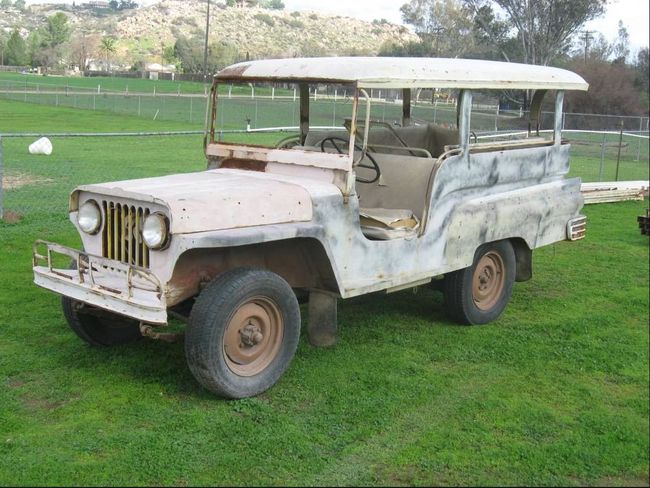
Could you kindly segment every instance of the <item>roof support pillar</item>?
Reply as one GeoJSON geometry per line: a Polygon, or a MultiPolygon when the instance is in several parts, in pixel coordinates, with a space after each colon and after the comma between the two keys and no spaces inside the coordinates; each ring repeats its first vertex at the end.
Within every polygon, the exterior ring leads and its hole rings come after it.
{"type": "Polygon", "coordinates": [[[472,92],[469,90],[461,90],[459,95],[458,116],[458,124],[460,139],[460,147],[463,153],[463,157],[468,158],[469,156],[469,148],[471,125],[472,92]]]}
{"type": "Polygon", "coordinates": [[[406,88],[402,90],[403,100],[402,109],[403,107],[402,122],[402,127],[411,126],[411,89],[406,88]]]}
{"type": "Polygon", "coordinates": [[[561,140],[563,125],[563,111],[564,95],[564,91],[560,90],[556,92],[555,109],[554,137],[554,145],[558,146],[561,144],[561,140]]]}
{"type": "Polygon", "coordinates": [[[306,140],[309,129],[309,116],[310,112],[309,107],[310,102],[309,97],[309,85],[306,83],[299,83],[300,101],[300,144],[304,145],[306,140]]]}

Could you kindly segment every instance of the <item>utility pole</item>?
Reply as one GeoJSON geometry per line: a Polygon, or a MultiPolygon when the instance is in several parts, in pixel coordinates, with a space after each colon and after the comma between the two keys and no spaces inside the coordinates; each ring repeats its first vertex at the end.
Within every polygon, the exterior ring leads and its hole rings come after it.
{"type": "Polygon", "coordinates": [[[207,0],[207,4],[206,27],[205,33],[204,56],[204,62],[203,66],[204,70],[204,83],[207,83],[208,73],[208,65],[207,67],[208,59],[208,38],[209,34],[210,14],[210,4],[211,0],[207,0]]]}
{"type": "Polygon", "coordinates": [[[587,62],[589,46],[590,41],[593,39],[593,31],[586,30],[582,32],[582,38],[584,41],[584,60],[585,64],[587,62]]]}

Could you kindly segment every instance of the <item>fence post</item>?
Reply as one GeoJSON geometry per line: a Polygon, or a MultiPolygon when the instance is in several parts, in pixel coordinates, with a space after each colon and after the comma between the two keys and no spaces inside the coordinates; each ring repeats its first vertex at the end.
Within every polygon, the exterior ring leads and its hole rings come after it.
{"type": "Polygon", "coordinates": [[[434,107],[433,122],[435,125],[436,121],[437,115],[437,110],[438,98],[435,98],[434,101],[434,107]]]}
{"type": "Polygon", "coordinates": [[[599,181],[603,182],[604,173],[604,169],[605,151],[607,134],[608,133],[604,132],[603,137],[603,139],[601,147],[600,168],[599,173],[599,181]]]}
{"type": "Polygon", "coordinates": [[[638,144],[638,148],[636,162],[640,161],[641,139],[641,135],[643,130],[643,119],[641,116],[640,118],[638,144]]]}
{"type": "Polygon", "coordinates": [[[0,136],[0,220],[4,219],[4,211],[3,176],[3,145],[2,136],[0,136]]]}
{"type": "Polygon", "coordinates": [[[619,173],[620,162],[621,150],[623,138],[623,134],[624,124],[623,120],[621,120],[620,127],[619,144],[618,148],[617,163],[616,168],[615,181],[618,181],[619,173]]]}

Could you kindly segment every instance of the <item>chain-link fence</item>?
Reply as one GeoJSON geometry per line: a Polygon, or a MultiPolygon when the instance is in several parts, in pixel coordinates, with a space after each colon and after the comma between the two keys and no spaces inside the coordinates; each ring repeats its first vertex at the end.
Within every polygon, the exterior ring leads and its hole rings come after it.
{"type": "MultiPolygon", "coordinates": [[[[160,92],[142,93],[111,92],[102,88],[84,89],[52,85],[10,85],[6,83],[0,87],[0,99],[47,105],[126,115],[123,127],[142,126],[128,121],[147,121],[152,132],[94,134],[91,138],[65,134],[53,135],[54,153],[50,156],[30,155],[26,149],[40,134],[5,134],[0,141],[0,209],[18,214],[26,223],[37,213],[54,222],[65,218],[68,194],[75,185],[199,170],[206,166],[202,151],[202,135],[207,103],[207,93],[160,92]],[[156,125],[161,120],[176,122],[173,126],[183,131],[161,132],[156,125]]],[[[649,180],[648,118],[564,113],[564,138],[572,144],[570,176],[580,176],[584,181],[649,180]]],[[[293,90],[251,89],[244,91],[225,87],[219,98],[224,104],[217,123],[236,133],[237,140],[261,141],[260,129],[276,128],[286,131],[296,130],[299,122],[299,96],[293,90]],[[223,122],[226,115],[230,123],[223,122]]],[[[518,111],[506,111],[488,100],[479,100],[474,104],[472,127],[478,140],[528,129],[528,113],[518,111]]],[[[316,91],[311,93],[311,122],[313,126],[340,127],[342,119],[351,116],[352,101],[349,92],[316,91]]],[[[456,100],[414,96],[411,105],[414,122],[426,121],[452,127],[456,124],[456,100]]],[[[372,90],[372,118],[399,125],[402,115],[401,92],[372,90]]],[[[541,125],[543,130],[552,128],[553,114],[544,112],[541,125]]],[[[39,122],[32,109],[25,117],[33,118],[34,130],[39,131],[39,122]]],[[[4,113],[5,122],[11,118],[12,113],[4,113]]]]}

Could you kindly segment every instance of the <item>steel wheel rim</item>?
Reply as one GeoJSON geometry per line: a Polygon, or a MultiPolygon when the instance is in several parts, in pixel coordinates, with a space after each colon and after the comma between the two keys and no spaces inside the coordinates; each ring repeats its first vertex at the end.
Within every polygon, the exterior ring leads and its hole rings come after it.
{"type": "Polygon", "coordinates": [[[276,304],[267,297],[253,297],[240,305],[230,319],[224,332],[223,349],[226,364],[231,371],[237,375],[247,377],[256,375],[262,372],[272,363],[279,353],[284,333],[284,325],[281,312],[276,304]]]}
{"type": "Polygon", "coordinates": [[[483,311],[487,311],[493,308],[498,302],[502,295],[505,285],[505,266],[502,258],[497,252],[491,251],[481,257],[475,268],[472,285],[473,300],[476,307],[483,311]]]}

